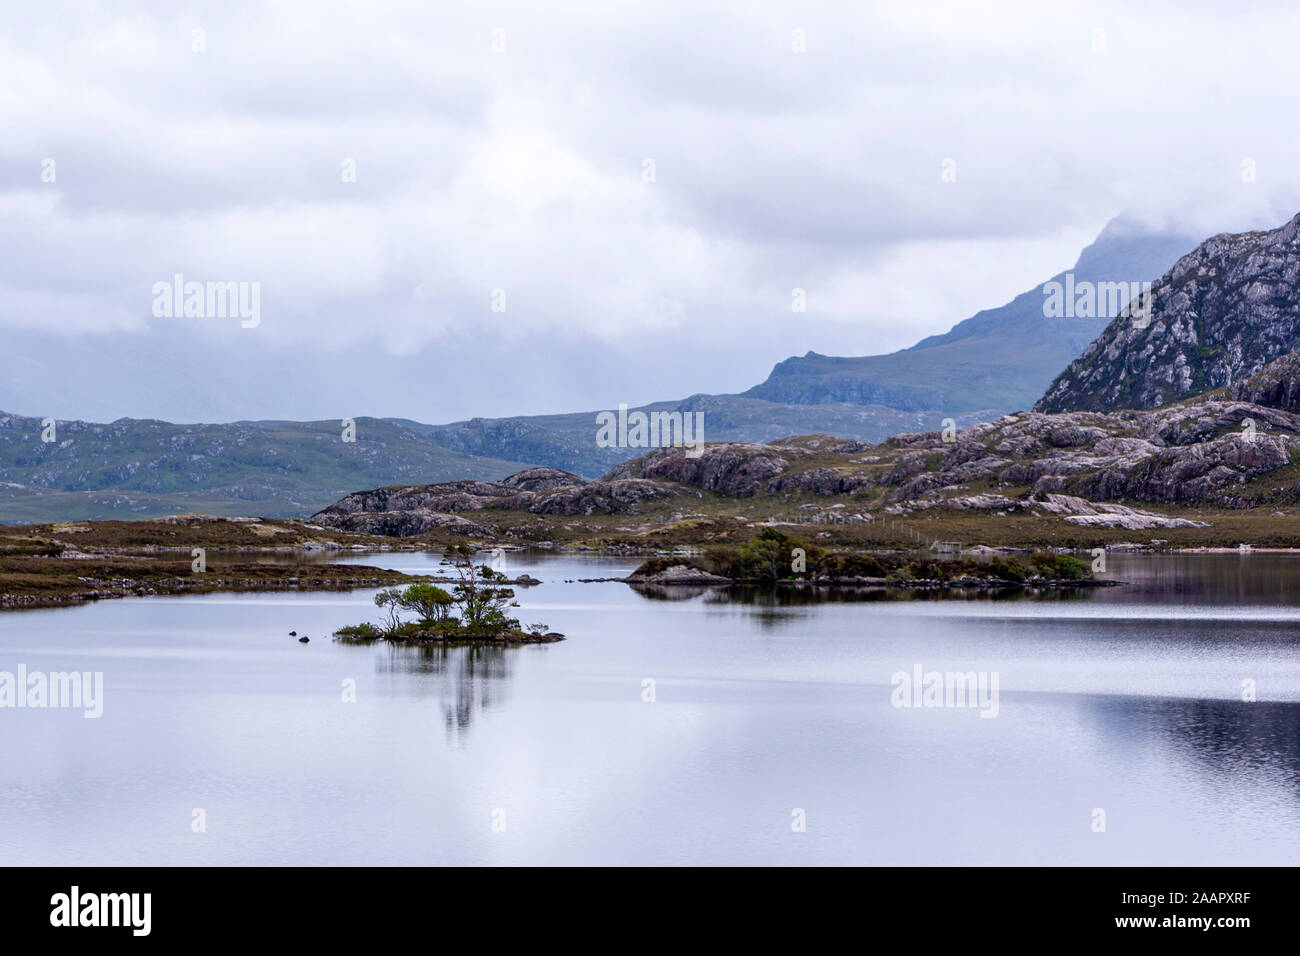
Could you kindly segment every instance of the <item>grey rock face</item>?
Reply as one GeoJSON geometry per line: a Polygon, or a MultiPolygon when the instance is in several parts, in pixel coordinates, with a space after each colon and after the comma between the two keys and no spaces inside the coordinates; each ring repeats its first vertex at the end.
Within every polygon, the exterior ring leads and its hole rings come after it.
{"type": "Polygon", "coordinates": [[[1053,383],[1034,408],[1041,413],[1159,407],[1236,383],[1260,371],[1269,362],[1300,347],[1300,220],[1299,216],[1276,230],[1213,237],[1179,260],[1152,288],[1149,314],[1126,308],[1053,383]]]}
{"type": "Polygon", "coordinates": [[[488,533],[486,528],[457,515],[425,511],[392,511],[388,512],[357,512],[334,515],[319,515],[314,519],[326,526],[353,532],[395,537],[411,537],[440,529],[449,529],[456,533],[467,535],[484,535],[488,533]]]}
{"type": "Polygon", "coordinates": [[[499,483],[505,486],[526,491],[550,491],[558,488],[585,485],[587,480],[573,473],[558,469],[546,467],[536,467],[508,476],[499,483]]]}
{"type": "Polygon", "coordinates": [[[482,512],[494,510],[527,510],[540,515],[588,515],[600,513],[634,513],[641,502],[678,495],[676,490],[651,481],[636,479],[591,482],[558,469],[534,468],[510,476],[500,482],[461,481],[427,485],[397,486],[353,493],[313,516],[313,523],[344,530],[399,537],[417,536],[433,530],[447,529],[468,535],[485,535],[491,532],[483,525],[458,515],[465,512],[482,512]]]}
{"type": "Polygon", "coordinates": [[[874,483],[863,477],[842,474],[828,467],[818,467],[795,475],[783,475],[770,480],[766,486],[767,490],[774,492],[801,490],[826,495],[851,494],[864,488],[871,487],[874,483]]]}
{"type": "Polygon", "coordinates": [[[1265,366],[1260,372],[1248,379],[1235,383],[1229,390],[1230,397],[1240,401],[1290,411],[1300,411],[1300,355],[1293,353],[1277,359],[1265,366]]]}
{"type": "Polygon", "coordinates": [[[787,470],[791,463],[783,454],[797,453],[796,449],[781,448],[780,452],[771,446],[746,444],[717,444],[706,446],[698,457],[692,457],[689,449],[674,447],[657,449],[640,459],[617,466],[605,476],[605,480],[635,477],[672,481],[729,496],[745,496],[754,492],[770,479],[787,470]]]}
{"type": "Polygon", "coordinates": [[[552,515],[590,515],[599,513],[616,514],[634,513],[638,504],[657,499],[674,497],[678,493],[672,489],[648,480],[640,479],[617,479],[586,483],[579,487],[563,488],[543,498],[528,509],[535,514],[552,515]]]}
{"type": "MultiPolygon", "coordinates": [[[[1238,485],[1290,463],[1292,452],[1300,447],[1300,415],[1241,402],[1209,401],[1144,412],[1058,414],[1019,413],[962,433],[961,440],[983,449],[984,455],[969,461],[972,452],[949,453],[933,471],[920,466],[946,448],[937,433],[908,438],[908,451],[882,480],[894,483],[907,474],[901,486],[887,498],[889,502],[929,506],[973,480],[992,476],[1004,486],[1031,484],[1030,500],[1063,493],[1094,500],[1134,499],[1167,503],[1236,500],[1238,485]],[[997,449],[1041,455],[1031,461],[1017,461],[995,454],[997,449]]],[[[970,508],[987,496],[950,499],[949,507],[970,508]]]]}
{"type": "Polygon", "coordinates": [[[1085,526],[1120,527],[1130,530],[1143,530],[1153,528],[1202,527],[1206,523],[1180,518],[1175,518],[1131,508],[1123,505],[1091,502],[1079,497],[1050,494],[1038,505],[1046,512],[1063,516],[1068,523],[1085,526]]]}
{"type": "Polygon", "coordinates": [[[479,509],[519,495],[517,490],[502,483],[471,481],[457,481],[427,485],[397,486],[358,492],[348,495],[314,517],[353,513],[369,513],[397,511],[417,511],[454,512],[479,509]]]}

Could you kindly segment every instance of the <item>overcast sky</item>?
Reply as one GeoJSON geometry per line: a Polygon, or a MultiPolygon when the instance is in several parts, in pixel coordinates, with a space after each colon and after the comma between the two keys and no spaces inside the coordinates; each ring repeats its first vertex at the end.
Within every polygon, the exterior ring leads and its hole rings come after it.
{"type": "Polygon", "coordinates": [[[31,415],[204,419],[396,415],[425,420],[604,408],[750,387],[790,353],[869,354],[902,348],[1066,269],[1111,216],[1124,211],[1199,234],[1280,224],[1300,210],[1300,143],[1293,78],[1300,9],[1284,4],[1131,4],[715,3],[516,3],[5,3],[0,22],[0,333],[9,344],[0,408],[31,415]],[[154,318],[152,286],[178,272],[188,279],[260,282],[261,326],[248,330],[229,320],[154,318]],[[791,312],[792,288],[806,289],[807,313],[791,312]],[[505,290],[505,313],[492,312],[493,290],[505,290]]]}

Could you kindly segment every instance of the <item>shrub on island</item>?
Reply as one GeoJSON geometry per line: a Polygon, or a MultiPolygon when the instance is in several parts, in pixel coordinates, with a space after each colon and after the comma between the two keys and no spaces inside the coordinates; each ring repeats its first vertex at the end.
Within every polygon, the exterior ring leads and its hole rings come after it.
{"type": "Polygon", "coordinates": [[[1012,555],[977,556],[968,554],[936,555],[904,553],[831,552],[771,528],[765,528],[753,539],[737,547],[717,546],[698,558],[658,557],[647,560],[628,578],[632,582],[655,583],[657,576],[689,568],[738,583],[768,585],[805,581],[827,584],[873,582],[904,586],[917,582],[980,582],[993,585],[1080,582],[1092,579],[1091,564],[1074,556],[1040,551],[1023,557],[1012,555]]]}
{"type": "Polygon", "coordinates": [[[475,565],[473,548],[463,543],[448,547],[442,563],[453,569],[459,579],[450,592],[430,582],[419,581],[402,588],[386,588],[375,594],[374,601],[384,614],[381,624],[365,622],[340,628],[334,633],[337,638],[359,641],[382,640],[416,643],[439,642],[466,642],[542,643],[562,640],[563,636],[546,630],[545,624],[534,624],[524,629],[517,618],[508,617],[506,610],[515,596],[506,576],[486,565],[475,565]]]}

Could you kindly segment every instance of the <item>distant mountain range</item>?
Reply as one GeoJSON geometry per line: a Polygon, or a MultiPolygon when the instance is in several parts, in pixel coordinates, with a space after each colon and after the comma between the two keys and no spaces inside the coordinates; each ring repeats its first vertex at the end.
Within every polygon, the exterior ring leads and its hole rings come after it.
{"type": "MultiPolygon", "coordinates": [[[[642,411],[705,411],[707,440],[764,442],[795,434],[824,433],[875,443],[900,432],[939,428],[947,416],[961,427],[1032,406],[1059,372],[1104,330],[1123,302],[1088,315],[1054,318],[1045,317],[1046,284],[1069,280],[1073,286],[1151,282],[1198,242],[1196,237],[1153,230],[1121,217],[1112,220],[1093,243],[1083,250],[1073,268],[1060,273],[997,309],[985,310],[957,324],[946,334],[929,337],[908,349],[885,355],[834,358],[813,352],[777,363],[767,380],[739,395],[695,395],[684,400],[643,406],[642,411]]],[[[467,454],[500,456],[525,460],[594,478],[637,453],[632,449],[597,449],[592,441],[595,411],[571,414],[471,420],[432,428],[435,441],[467,454]]]]}
{"type": "Polygon", "coordinates": [[[1165,541],[1235,543],[1232,517],[1257,508],[1269,516],[1261,527],[1269,544],[1293,544],[1296,516],[1291,514],[1291,530],[1277,523],[1300,499],[1294,456],[1300,447],[1300,352],[1281,357],[1233,386],[1153,410],[1055,413],[1019,412],[960,431],[899,435],[875,446],[827,435],[802,435],[766,444],[711,443],[695,458],[681,447],[658,448],[614,468],[595,482],[555,469],[533,468],[499,482],[471,481],[389,487],[353,492],[311,518],[313,523],[351,532],[398,537],[466,535],[488,540],[551,541],[606,539],[644,547],[744,541],[757,525],[817,523],[819,536],[878,543],[904,532],[885,516],[919,519],[926,532],[911,531],[911,547],[957,534],[1018,535],[1018,544],[1092,545],[1103,528],[1127,534],[1154,531],[1165,541]],[[1143,503],[1177,508],[1173,513],[1147,508],[1143,503]]]}
{"type": "MultiPolygon", "coordinates": [[[[340,423],[274,421],[189,425],[124,418],[110,424],[60,422],[55,443],[40,442],[41,420],[0,413],[0,522],[25,522],[83,518],[139,518],[186,511],[283,517],[310,514],[356,488],[474,478],[492,480],[532,466],[548,466],[594,479],[645,449],[596,446],[596,410],[569,414],[469,420],[434,426],[404,419],[359,418],[355,444],[340,441],[340,423]]],[[[838,358],[811,353],[778,363],[767,380],[740,395],[697,395],[640,407],[644,411],[705,412],[705,441],[766,442],[791,435],[825,433],[872,443],[901,432],[934,429],[950,416],[960,428],[1030,406],[1058,372],[1104,330],[1119,306],[1069,318],[1045,317],[1045,282],[998,308],[984,311],[910,348],[887,355],[838,358]]],[[[1149,281],[1160,275],[1197,240],[1154,230],[1117,218],[1081,254],[1075,267],[1046,281],[1085,283],[1149,281]]]]}
{"type": "Polygon", "coordinates": [[[226,424],[181,425],[158,421],[123,419],[111,423],[57,422],[52,442],[42,442],[43,420],[0,413],[0,519],[6,523],[80,519],[132,519],[195,511],[221,515],[302,516],[358,487],[427,480],[431,474],[448,481],[472,475],[498,479],[527,467],[526,463],[465,455],[429,441],[426,427],[394,420],[356,419],[356,442],[343,442],[341,422],[241,422],[226,424]]]}
{"type": "MultiPolygon", "coordinates": [[[[1119,217],[1111,221],[1093,243],[1082,251],[1075,265],[998,308],[982,311],[942,335],[928,337],[910,348],[892,354],[847,358],[810,354],[780,362],[766,381],[742,394],[749,397],[787,403],[871,402],[909,411],[967,413],[994,410],[988,417],[1031,407],[1059,372],[1098,336],[1119,310],[1113,306],[1090,315],[1053,318],[1045,317],[1046,283],[1071,281],[1074,287],[1122,282],[1133,284],[1156,279],[1199,242],[1197,237],[1152,231],[1119,217]]],[[[886,436],[860,436],[876,442],[886,436]]]]}

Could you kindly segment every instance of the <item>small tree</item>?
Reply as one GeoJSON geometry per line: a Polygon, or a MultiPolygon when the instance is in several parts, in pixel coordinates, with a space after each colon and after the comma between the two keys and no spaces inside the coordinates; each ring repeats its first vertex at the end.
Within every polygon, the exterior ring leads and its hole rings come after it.
{"type": "Polygon", "coordinates": [[[374,603],[385,612],[383,625],[385,632],[391,634],[396,633],[402,623],[400,618],[399,611],[401,606],[402,594],[398,588],[387,588],[376,593],[374,597],[374,603]]]}
{"type": "Polygon", "coordinates": [[[740,547],[738,553],[740,559],[748,577],[753,577],[763,581],[774,581],[791,576],[791,549],[799,543],[787,535],[772,528],[764,528],[756,537],[740,547]]]}
{"type": "Polygon", "coordinates": [[[503,610],[515,596],[514,590],[507,586],[509,580],[506,575],[487,566],[474,564],[474,551],[468,544],[460,543],[447,548],[443,562],[455,570],[460,580],[453,588],[455,603],[460,606],[462,627],[471,634],[488,635],[519,627],[519,621],[507,616],[503,610]]]}
{"type": "Polygon", "coordinates": [[[447,619],[455,598],[450,593],[428,582],[418,582],[410,585],[401,593],[398,603],[402,609],[415,613],[422,625],[433,626],[447,619]]]}

